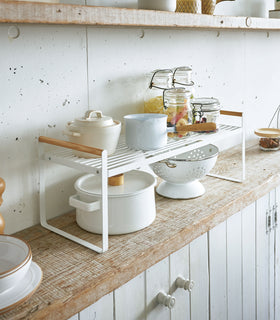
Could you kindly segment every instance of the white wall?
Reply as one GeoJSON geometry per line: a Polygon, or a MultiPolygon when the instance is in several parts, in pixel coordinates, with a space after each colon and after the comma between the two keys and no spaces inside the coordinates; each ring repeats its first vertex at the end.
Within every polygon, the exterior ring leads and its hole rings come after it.
{"type": "MultiPolygon", "coordinates": [[[[279,103],[278,77],[280,73],[279,54],[280,32],[250,31],[220,31],[125,28],[110,28],[74,26],[18,25],[20,33],[17,39],[10,38],[12,24],[0,24],[0,90],[1,96],[0,115],[0,176],[4,178],[7,185],[1,210],[6,220],[6,233],[12,233],[39,222],[38,197],[37,137],[41,135],[67,139],[62,135],[66,122],[82,115],[89,108],[101,109],[104,113],[121,120],[125,114],[141,111],[145,87],[145,74],[156,68],[167,68],[184,65],[192,66],[197,96],[216,96],[221,102],[225,109],[244,111],[247,119],[246,130],[247,139],[254,137],[253,128],[266,126],[279,103]]],[[[69,211],[68,198],[73,192],[73,182],[79,173],[62,167],[52,165],[48,167],[48,210],[50,216],[69,211]]],[[[237,9],[237,2],[220,3],[217,8],[217,13],[229,14],[237,9]]],[[[129,7],[135,7],[135,2],[127,1],[129,7]]]]}

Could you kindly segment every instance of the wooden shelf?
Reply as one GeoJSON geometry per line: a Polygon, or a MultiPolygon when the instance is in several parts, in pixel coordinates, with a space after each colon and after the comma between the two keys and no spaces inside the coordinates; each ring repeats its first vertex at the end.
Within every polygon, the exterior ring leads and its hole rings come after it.
{"type": "Polygon", "coordinates": [[[280,19],[270,19],[246,17],[216,16],[198,14],[178,13],[149,10],[143,10],[107,7],[100,7],[79,5],[27,2],[15,2],[5,1],[0,3],[0,23],[17,23],[50,24],[71,24],[101,26],[120,26],[137,27],[186,28],[219,29],[234,29],[257,30],[280,30],[280,19]]]}

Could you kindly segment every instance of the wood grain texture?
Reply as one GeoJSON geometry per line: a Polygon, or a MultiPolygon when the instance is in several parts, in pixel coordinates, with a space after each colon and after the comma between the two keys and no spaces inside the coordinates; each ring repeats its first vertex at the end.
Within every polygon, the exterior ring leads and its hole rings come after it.
{"type": "Polygon", "coordinates": [[[0,23],[32,23],[55,24],[73,24],[103,26],[159,27],[172,28],[189,28],[224,29],[268,30],[276,30],[280,29],[280,19],[267,19],[248,17],[239,17],[217,16],[202,14],[178,13],[150,10],[142,10],[121,8],[101,7],[78,5],[28,2],[4,1],[0,1],[0,23]]]}
{"type": "MultiPolygon", "coordinates": [[[[157,217],[153,224],[141,231],[125,235],[109,237],[109,250],[101,255],[90,250],[45,229],[38,225],[17,233],[16,236],[28,241],[31,246],[34,261],[38,263],[42,269],[44,274],[43,282],[31,299],[12,311],[0,316],[0,320],[35,319],[67,319],[89,306],[102,297],[123,285],[147,269],[189,243],[228,218],[262,197],[280,184],[280,152],[261,152],[257,146],[253,146],[247,149],[247,179],[242,183],[236,183],[210,177],[205,177],[202,182],[206,189],[206,193],[201,197],[190,200],[172,200],[156,195],[157,217]]],[[[236,147],[220,155],[213,173],[224,175],[239,176],[241,168],[241,147],[236,147]]],[[[77,226],[73,212],[48,221],[53,225],[97,244],[101,242],[101,237],[84,231],[77,226]]]]}

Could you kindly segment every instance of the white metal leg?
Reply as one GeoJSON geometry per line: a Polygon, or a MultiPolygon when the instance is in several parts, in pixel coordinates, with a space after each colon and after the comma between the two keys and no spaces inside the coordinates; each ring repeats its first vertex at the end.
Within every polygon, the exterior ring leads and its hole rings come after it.
{"type": "Polygon", "coordinates": [[[209,173],[208,176],[209,176],[225,180],[234,182],[241,183],[245,180],[246,176],[246,164],[245,153],[246,155],[245,148],[245,135],[244,124],[244,120],[243,113],[241,113],[241,118],[242,136],[242,141],[241,152],[242,160],[241,158],[242,164],[242,175],[241,179],[238,179],[230,177],[214,174],[209,173]]]}
{"type": "Polygon", "coordinates": [[[47,221],[46,211],[46,207],[45,176],[45,162],[42,158],[42,147],[39,143],[40,162],[39,165],[40,185],[39,189],[40,197],[39,195],[40,205],[40,222],[43,227],[51,231],[64,237],[88,248],[98,253],[102,253],[108,250],[108,200],[107,193],[108,195],[107,174],[107,152],[105,149],[102,153],[102,170],[101,174],[102,178],[102,199],[101,203],[102,219],[102,247],[99,247],[91,243],[73,235],[51,225],[47,221]]]}

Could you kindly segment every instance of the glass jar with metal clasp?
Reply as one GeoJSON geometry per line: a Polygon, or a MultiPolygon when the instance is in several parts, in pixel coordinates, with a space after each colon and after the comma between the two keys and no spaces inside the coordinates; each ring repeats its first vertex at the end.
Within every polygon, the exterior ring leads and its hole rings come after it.
{"type": "Polygon", "coordinates": [[[174,127],[174,132],[169,132],[168,135],[170,137],[181,137],[186,135],[190,133],[184,133],[180,132],[180,126],[184,126],[192,123],[192,111],[190,102],[191,92],[186,89],[182,87],[175,88],[169,89],[164,90],[164,113],[167,114],[167,127],[174,127]]]}
{"type": "Polygon", "coordinates": [[[173,86],[176,87],[183,87],[187,89],[187,90],[191,92],[191,99],[193,99],[195,95],[194,82],[192,79],[192,68],[188,66],[181,66],[183,67],[178,67],[174,69],[173,74],[173,86]]]}
{"type": "Polygon", "coordinates": [[[170,69],[159,69],[153,71],[147,75],[148,77],[148,88],[146,89],[144,101],[144,113],[164,113],[163,94],[165,89],[171,89],[173,86],[172,79],[173,75],[173,71],[170,69]]]}
{"type": "Polygon", "coordinates": [[[216,123],[216,130],[220,129],[219,128],[219,124],[220,112],[221,106],[219,100],[215,98],[210,98],[205,97],[201,98],[198,98],[192,99],[191,103],[193,116],[193,123],[201,123],[212,122],[216,123]]]}

